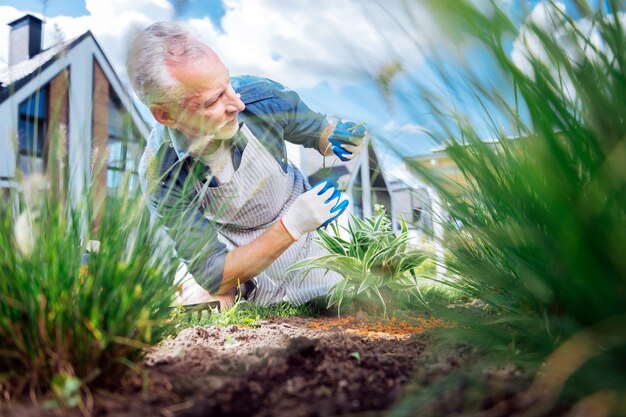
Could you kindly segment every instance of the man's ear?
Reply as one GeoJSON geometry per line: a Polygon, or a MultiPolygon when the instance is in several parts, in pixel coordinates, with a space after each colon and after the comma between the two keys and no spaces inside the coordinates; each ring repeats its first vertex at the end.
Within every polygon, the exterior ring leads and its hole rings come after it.
{"type": "Polygon", "coordinates": [[[177,124],[176,120],[169,110],[164,105],[160,104],[151,104],[149,108],[150,111],[153,116],[159,123],[163,125],[171,128],[175,128],[177,124]]]}

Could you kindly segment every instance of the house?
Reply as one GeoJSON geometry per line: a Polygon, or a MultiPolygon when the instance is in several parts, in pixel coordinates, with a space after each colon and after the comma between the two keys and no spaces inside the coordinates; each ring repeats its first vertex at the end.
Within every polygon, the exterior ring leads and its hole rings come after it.
{"type": "Polygon", "coordinates": [[[134,172],[150,129],[141,117],[128,93],[95,38],[89,31],[71,40],[60,42],[42,51],[43,20],[31,15],[26,15],[10,23],[9,66],[0,70],[0,150],[0,191],[15,187],[20,172],[26,175],[44,170],[49,162],[51,138],[55,135],[63,138],[66,173],[70,179],[71,196],[80,196],[87,182],[93,180],[97,191],[118,186],[125,171],[134,172]],[[102,164],[102,170],[93,170],[92,159],[102,164]]]}
{"type": "MultiPolygon", "coordinates": [[[[422,197],[419,204],[421,207],[420,211],[423,218],[421,225],[422,233],[426,232],[430,237],[437,260],[436,270],[438,279],[442,282],[445,272],[445,252],[443,247],[444,235],[443,225],[440,219],[445,219],[448,215],[446,208],[442,205],[438,192],[424,181],[422,187],[422,197]]],[[[457,193],[466,193],[469,188],[468,179],[448,154],[445,146],[436,146],[427,154],[404,158],[409,165],[417,165],[423,168],[427,168],[435,174],[449,180],[454,188],[447,190],[457,193]]],[[[482,141],[497,152],[501,150],[502,146],[499,139],[486,139],[482,141]]],[[[508,140],[515,141],[520,137],[509,137],[508,140]]]]}

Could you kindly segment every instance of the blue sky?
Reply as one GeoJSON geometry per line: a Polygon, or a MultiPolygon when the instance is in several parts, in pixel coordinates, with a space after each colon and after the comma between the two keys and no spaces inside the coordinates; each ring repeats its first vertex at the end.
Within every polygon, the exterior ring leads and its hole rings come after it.
{"type": "MultiPolygon", "coordinates": [[[[399,154],[394,156],[387,145],[382,151],[392,156],[392,164],[401,156],[427,154],[435,144],[423,130],[437,131],[440,127],[430,114],[428,108],[419,97],[411,97],[416,81],[436,88],[444,85],[431,64],[438,61],[448,73],[455,74],[453,84],[460,83],[458,64],[449,57],[469,54],[474,72],[497,89],[503,85],[492,70],[489,57],[466,41],[460,54],[447,39],[445,30],[437,25],[418,2],[407,11],[401,0],[372,1],[328,0],[288,2],[277,0],[139,0],[0,0],[0,22],[5,23],[28,12],[43,13],[45,3],[46,30],[45,41],[53,42],[55,25],[67,39],[91,30],[121,77],[125,79],[124,58],[128,33],[137,27],[144,27],[157,20],[177,19],[184,22],[205,42],[216,50],[233,74],[254,74],[272,78],[297,91],[310,107],[320,112],[367,122],[379,143],[391,143],[399,154]],[[401,93],[391,100],[385,100],[375,80],[383,67],[399,62],[403,71],[395,79],[392,91],[401,93]]],[[[457,109],[479,121],[475,103],[462,90],[457,94],[446,93],[457,103],[457,109]]],[[[500,5],[523,19],[522,4],[530,12],[537,14],[537,1],[501,0],[500,5]]],[[[0,24],[0,66],[6,65],[8,28],[0,24]]],[[[567,2],[568,13],[574,8],[567,2]]],[[[489,136],[489,130],[485,128],[484,136],[489,136]]]]}
{"type": "Polygon", "coordinates": [[[220,31],[224,31],[220,24],[222,19],[226,13],[226,10],[222,0],[189,0],[181,10],[180,17],[187,18],[204,15],[208,15],[220,31]]]}
{"type": "Polygon", "coordinates": [[[40,0],[0,0],[0,5],[7,5],[22,10],[28,10],[44,14],[44,8],[46,16],[57,16],[62,15],[75,17],[85,15],[88,13],[83,0],[75,1],[49,1],[45,3],[40,0]]]}

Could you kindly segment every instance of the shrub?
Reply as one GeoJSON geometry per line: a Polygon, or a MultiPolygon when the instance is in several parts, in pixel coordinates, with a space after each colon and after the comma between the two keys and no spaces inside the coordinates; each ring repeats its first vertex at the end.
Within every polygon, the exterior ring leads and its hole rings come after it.
{"type": "Polygon", "coordinates": [[[362,220],[351,214],[347,228],[342,228],[348,233],[348,241],[340,236],[340,227],[335,223],[331,224],[332,234],[318,228],[316,241],[330,254],[317,258],[309,258],[292,265],[287,271],[302,269],[305,273],[315,268],[322,268],[339,273],[343,278],[328,293],[328,307],[337,306],[340,313],[342,304],[357,302],[355,303],[367,309],[377,306],[381,307],[386,316],[388,304],[393,302],[398,293],[420,297],[417,279],[417,275],[414,270],[422,264],[426,258],[424,251],[407,248],[409,238],[406,223],[402,220],[401,232],[397,237],[393,232],[391,224],[383,209],[375,217],[362,220]]]}

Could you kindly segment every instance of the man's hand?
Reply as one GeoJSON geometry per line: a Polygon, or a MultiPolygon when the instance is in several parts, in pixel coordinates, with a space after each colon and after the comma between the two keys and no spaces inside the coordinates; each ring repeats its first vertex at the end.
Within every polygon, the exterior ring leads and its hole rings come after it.
{"type": "Polygon", "coordinates": [[[356,155],[360,152],[366,141],[365,140],[367,130],[364,124],[360,124],[358,125],[353,122],[347,121],[346,122],[340,121],[336,125],[332,134],[328,137],[328,141],[331,143],[333,152],[343,161],[351,160],[356,155]]]}
{"type": "Polygon", "coordinates": [[[290,236],[296,241],[304,234],[315,230],[330,223],[343,213],[348,205],[348,201],[344,200],[340,202],[341,194],[337,187],[328,180],[323,180],[310,190],[300,195],[294,202],[287,212],[281,219],[281,223],[290,236]]]}

